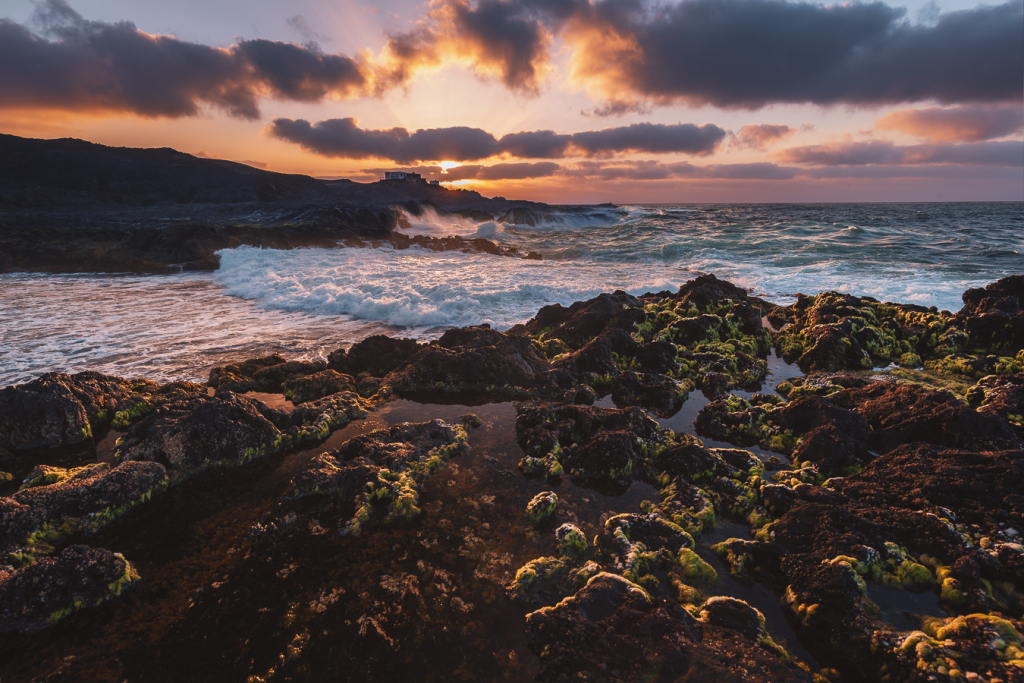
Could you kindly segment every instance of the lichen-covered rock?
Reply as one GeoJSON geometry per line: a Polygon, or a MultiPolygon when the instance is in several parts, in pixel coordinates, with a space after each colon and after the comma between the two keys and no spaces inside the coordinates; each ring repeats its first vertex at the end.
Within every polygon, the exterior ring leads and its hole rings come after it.
{"type": "Polygon", "coordinates": [[[639,408],[609,409],[568,405],[542,406],[523,406],[517,409],[516,429],[518,442],[528,456],[519,466],[525,471],[530,471],[536,464],[533,460],[542,461],[550,456],[566,472],[575,476],[597,478],[628,479],[642,471],[651,453],[670,444],[674,439],[672,433],[662,429],[639,408]]]}
{"type": "Polygon", "coordinates": [[[100,464],[70,470],[48,467],[34,470],[25,488],[4,499],[0,509],[0,550],[8,562],[27,563],[39,554],[44,554],[51,545],[79,534],[92,533],[165,488],[167,484],[166,470],[162,465],[152,462],[126,462],[111,469],[108,465],[100,464]]]}
{"type": "Polygon", "coordinates": [[[421,512],[416,505],[420,489],[425,481],[447,463],[449,459],[468,452],[468,438],[464,427],[435,420],[422,423],[405,423],[352,438],[335,451],[317,456],[293,479],[291,492],[261,525],[273,525],[275,520],[291,514],[303,498],[321,496],[332,502],[355,504],[355,512],[338,513],[339,530],[345,534],[358,534],[371,520],[392,520],[412,517],[421,512]]]}
{"type": "Polygon", "coordinates": [[[691,550],[694,546],[693,538],[677,525],[656,515],[640,515],[629,513],[614,516],[608,519],[595,542],[603,555],[610,557],[615,570],[630,581],[639,582],[656,570],[662,570],[679,566],[679,551],[685,548],[691,550]]]}
{"type": "Polygon", "coordinates": [[[283,431],[282,445],[297,446],[318,443],[326,439],[331,433],[357,419],[361,419],[366,416],[368,403],[363,401],[355,393],[344,391],[302,403],[286,414],[278,414],[257,408],[266,417],[272,420],[277,427],[283,431]]]}
{"type": "Polygon", "coordinates": [[[694,425],[701,435],[742,445],[758,444],[763,448],[792,455],[797,464],[815,464],[823,473],[838,474],[855,471],[873,459],[873,453],[885,453],[903,444],[918,442],[976,450],[1017,448],[1021,443],[1011,426],[994,415],[977,412],[947,393],[908,383],[888,381],[857,384],[824,397],[815,395],[805,396],[778,407],[754,405],[744,399],[730,395],[719,398],[701,410],[694,425]]]}
{"type": "Polygon", "coordinates": [[[519,396],[556,393],[560,389],[551,373],[551,365],[529,338],[504,334],[485,326],[449,330],[438,340],[420,349],[400,367],[387,375],[384,383],[399,395],[420,395],[430,392],[451,394],[464,393],[476,393],[519,396]]]}
{"type": "Polygon", "coordinates": [[[639,586],[615,574],[599,573],[573,596],[527,615],[527,633],[530,649],[540,657],[541,667],[536,680],[543,682],[566,680],[575,677],[585,680],[649,681],[665,683],[701,676],[701,680],[786,681],[810,681],[809,674],[756,647],[750,641],[713,626],[704,626],[674,600],[654,600],[639,586]]]}
{"type": "Polygon", "coordinates": [[[401,366],[423,346],[414,339],[389,337],[384,335],[373,335],[354,344],[346,350],[340,349],[331,353],[328,358],[329,368],[354,377],[364,373],[381,378],[401,366]]]}
{"type": "Polygon", "coordinates": [[[344,391],[354,391],[355,387],[352,377],[341,374],[329,368],[312,374],[290,379],[282,383],[281,387],[284,394],[293,404],[298,405],[344,391]]]}
{"type": "Polygon", "coordinates": [[[528,523],[534,527],[540,527],[553,522],[558,502],[558,496],[553,492],[548,491],[537,494],[528,504],[526,510],[526,518],[528,523]]]}
{"type": "Polygon", "coordinates": [[[215,397],[170,402],[157,408],[122,437],[115,450],[115,456],[122,461],[151,461],[164,464],[173,478],[179,479],[213,466],[242,464],[277,451],[287,445],[280,430],[259,411],[259,403],[225,391],[215,397]]]}
{"type": "Polygon", "coordinates": [[[566,523],[560,526],[556,531],[556,537],[559,543],[561,554],[571,557],[578,558],[583,557],[587,553],[589,546],[585,535],[576,525],[566,523]]]}
{"type": "Polygon", "coordinates": [[[128,584],[139,578],[131,564],[120,555],[107,550],[77,545],[68,547],[57,556],[43,559],[15,572],[0,572],[0,633],[22,632],[29,633],[41,630],[86,607],[99,604],[118,595],[128,584]]]}

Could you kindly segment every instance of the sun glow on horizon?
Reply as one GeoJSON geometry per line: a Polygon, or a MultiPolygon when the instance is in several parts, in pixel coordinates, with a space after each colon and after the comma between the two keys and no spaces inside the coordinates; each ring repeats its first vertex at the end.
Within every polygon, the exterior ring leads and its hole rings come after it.
{"type": "Polygon", "coordinates": [[[451,161],[441,161],[439,165],[442,169],[442,173],[445,174],[451,169],[459,167],[463,165],[462,163],[451,161]]]}

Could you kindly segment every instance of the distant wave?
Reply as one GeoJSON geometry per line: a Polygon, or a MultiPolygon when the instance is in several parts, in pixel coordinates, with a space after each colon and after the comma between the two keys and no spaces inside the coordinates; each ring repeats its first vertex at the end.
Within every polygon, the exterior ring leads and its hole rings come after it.
{"type": "Polygon", "coordinates": [[[540,307],[556,302],[565,305],[620,288],[633,294],[677,288],[693,276],[692,272],[665,266],[639,271],[634,267],[610,267],[606,264],[522,260],[484,255],[420,250],[362,249],[302,249],[285,251],[240,247],[219,252],[222,267],[213,276],[228,294],[253,300],[266,307],[331,315],[343,314],[385,323],[423,329],[487,323],[501,330],[532,317],[540,307]]]}

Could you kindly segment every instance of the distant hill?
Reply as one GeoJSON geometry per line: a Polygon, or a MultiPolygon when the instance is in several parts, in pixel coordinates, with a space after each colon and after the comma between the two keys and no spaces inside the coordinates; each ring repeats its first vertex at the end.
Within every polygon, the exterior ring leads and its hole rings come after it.
{"type": "MultiPolygon", "coordinates": [[[[408,236],[394,232],[406,212],[419,216],[426,205],[480,222],[501,218],[509,221],[532,220],[551,208],[542,204],[483,197],[480,193],[401,181],[360,183],[344,180],[324,181],[307,176],[276,173],[229,161],[200,158],[167,148],[143,149],[105,146],[75,139],[39,140],[0,134],[0,272],[42,270],[124,272],[164,272],[218,267],[217,250],[245,245],[282,249],[387,242],[401,249],[412,245],[408,236]]],[[[440,249],[460,248],[500,254],[502,250],[483,239],[454,243],[426,241],[421,246],[440,249]]]]}
{"type": "Polygon", "coordinates": [[[276,173],[225,160],[200,158],[168,148],[142,148],[112,147],[70,138],[43,140],[0,134],[0,210],[58,210],[62,208],[108,208],[192,204],[231,204],[261,202],[339,202],[378,205],[428,201],[448,210],[477,209],[497,214],[519,206],[544,207],[538,203],[486,198],[474,191],[456,190],[403,181],[360,183],[344,180],[323,181],[304,175],[276,173]]]}

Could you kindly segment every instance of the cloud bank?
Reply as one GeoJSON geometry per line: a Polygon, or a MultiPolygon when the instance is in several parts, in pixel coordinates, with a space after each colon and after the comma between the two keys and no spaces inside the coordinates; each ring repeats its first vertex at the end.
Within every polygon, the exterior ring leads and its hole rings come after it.
{"type": "MultiPolygon", "coordinates": [[[[569,54],[570,80],[604,102],[597,113],[612,114],[676,102],[754,109],[775,103],[846,104],[864,106],[933,100],[945,104],[1020,101],[1024,94],[1024,0],[941,14],[931,23],[909,23],[903,11],[882,3],[822,5],[781,0],[686,0],[675,3],[647,0],[435,0],[411,30],[390,35],[380,55],[325,54],[311,37],[305,45],[267,40],[242,40],[228,47],[213,47],[140,31],[131,22],[110,23],[85,20],[63,0],[41,0],[30,28],[0,18],[0,107],[115,110],[154,117],[194,116],[209,105],[241,118],[258,118],[261,97],[308,102],[380,95],[408,83],[424,71],[455,61],[519,93],[536,93],[554,67],[554,52],[563,45],[569,54]]],[[[293,16],[293,24],[306,38],[314,34],[293,16]]]]}
{"type": "Polygon", "coordinates": [[[608,156],[622,152],[711,154],[726,136],[726,131],[712,124],[639,124],[571,134],[558,134],[551,131],[535,131],[514,133],[499,138],[479,128],[455,127],[409,131],[405,128],[377,129],[362,129],[354,118],[330,119],[313,124],[303,119],[275,118],[265,129],[271,136],[300,145],[304,149],[328,157],[357,159],[368,158],[390,159],[400,163],[419,161],[474,161],[502,155],[520,158],[550,159],[574,156],[608,156]]]}

